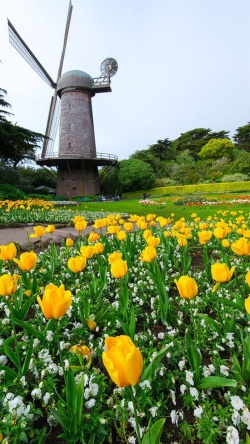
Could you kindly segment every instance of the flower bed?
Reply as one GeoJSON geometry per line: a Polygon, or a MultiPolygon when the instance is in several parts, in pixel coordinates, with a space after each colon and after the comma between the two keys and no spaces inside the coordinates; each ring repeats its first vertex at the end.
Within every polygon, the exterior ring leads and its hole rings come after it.
{"type": "Polygon", "coordinates": [[[41,239],[41,253],[27,252],[19,255],[14,244],[0,247],[1,272],[0,281],[0,380],[0,442],[7,443],[137,443],[200,443],[210,444],[227,443],[245,443],[250,426],[249,382],[250,378],[250,339],[249,335],[250,291],[250,227],[249,220],[239,212],[229,211],[222,215],[219,211],[202,222],[194,212],[192,223],[186,223],[185,219],[174,220],[173,216],[165,218],[150,214],[146,217],[131,215],[126,222],[120,214],[95,219],[92,232],[88,237],[83,235],[88,221],[81,216],[72,218],[79,235],[77,243],[68,238],[59,248],[53,244],[53,226],[35,228],[33,235],[41,239]],[[47,249],[43,248],[42,239],[45,232],[51,233],[52,243],[47,249]]]}

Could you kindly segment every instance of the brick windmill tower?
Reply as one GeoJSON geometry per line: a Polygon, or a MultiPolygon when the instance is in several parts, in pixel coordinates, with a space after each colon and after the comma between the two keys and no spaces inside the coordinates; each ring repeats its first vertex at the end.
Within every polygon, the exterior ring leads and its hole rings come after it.
{"type": "Polygon", "coordinates": [[[54,82],[47,72],[20,36],[8,19],[8,25],[10,42],[21,55],[49,86],[56,90],[51,100],[42,153],[36,162],[43,167],[57,167],[57,195],[65,195],[69,197],[84,195],[94,195],[100,192],[99,185],[98,166],[104,166],[108,169],[116,165],[118,161],[117,156],[109,154],[97,153],[96,150],[91,98],[97,93],[111,92],[111,77],[118,71],[118,64],[114,58],[106,58],[101,65],[101,75],[95,79],[82,70],[73,70],[62,74],[62,70],[73,6],[70,0],[69,5],[62,52],[56,82],[54,82]],[[59,143],[58,152],[53,152],[59,122],[60,120],[59,143]]]}

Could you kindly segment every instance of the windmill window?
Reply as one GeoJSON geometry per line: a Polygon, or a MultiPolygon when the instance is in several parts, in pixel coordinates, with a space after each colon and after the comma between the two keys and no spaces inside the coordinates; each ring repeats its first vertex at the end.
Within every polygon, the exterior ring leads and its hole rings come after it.
{"type": "Polygon", "coordinates": [[[69,143],[69,149],[71,149],[71,143],[69,143]]]}

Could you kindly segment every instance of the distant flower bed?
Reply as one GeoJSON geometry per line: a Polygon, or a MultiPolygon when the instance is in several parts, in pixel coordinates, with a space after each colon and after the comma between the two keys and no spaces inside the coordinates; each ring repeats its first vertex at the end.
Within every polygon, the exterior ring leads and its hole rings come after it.
{"type": "Polygon", "coordinates": [[[174,199],[173,202],[175,205],[182,206],[217,206],[224,205],[245,204],[250,204],[250,196],[248,195],[241,195],[243,196],[235,195],[226,195],[222,197],[220,196],[222,195],[216,196],[217,195],[213,196],[206,197],[202,196],[189,196],[187,197],[174,199]]]}
{"type": "Polygon", "coordinates": [[[140,200],[139,203],[140,204],[144,206],[149,207],[164,208],[164,207],[166,204],[163,200],[157,201],[149,199],[143,199],[145,200],[140,200]]]}

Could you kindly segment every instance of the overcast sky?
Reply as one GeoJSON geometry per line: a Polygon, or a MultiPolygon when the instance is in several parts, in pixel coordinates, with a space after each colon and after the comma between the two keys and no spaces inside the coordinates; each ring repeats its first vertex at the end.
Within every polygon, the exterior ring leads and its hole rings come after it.
{"type": "MultiPolygon", "coordinates": [[[[120,160],[126,159],[137,150],[145,149],[158,140],[168,138],[173,141],[182,133],[197,128],[209,128],[214,131],[227,130],[233,136],[238,127],[247,124],[250,120],[250,0],[72,0],[73,10],[63,72],[75,69],[83,70],[93,77],[99,77],[101,62],[108,57],[114,57],[118,63],[118,72],[112,79],[112,93],[97,94],[92,100],[97,152],[116,154],[120,160]]],[[[45,132],[50,101],[54,91],[36,74],[8,41],[7,17],[54,80],[57,73],[62,47],[69,0],[0,0],[0,87],[8,91],[7,101],[11,103],[15,121],[19,125],[41,133],[45,132]]]]}

